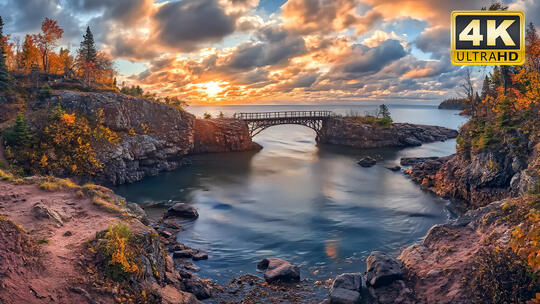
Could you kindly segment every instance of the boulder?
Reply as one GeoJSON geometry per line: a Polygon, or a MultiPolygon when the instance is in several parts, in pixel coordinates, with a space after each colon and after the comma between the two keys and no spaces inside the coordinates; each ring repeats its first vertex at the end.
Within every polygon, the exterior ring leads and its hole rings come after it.
{"type": "Polygon", "coordinates": [[[401,265],[397,260],[390,256],[382,252],[378,251],[373,251],[367,259],[366,261],[367,267],[366,275],[365,276],[366,284],[370,286],[378,287],[391,284],[394,281],[401,279],[403,276],[401,265]]]}
{"type": "Polygon", "coordinates": [[[336,288],[342,288],[354,291],[360,291],[362,287],[362,274],[360,273],[345,273],[338,275],[334,280],[331,289],[332,290],[336,288]]]}
{"type": "Polygon", "coordinates": [[[208,254],[203,252],[199,252],[195,254],[193,254],[192,259],[195,261],[203,260],[207,260],[208,258],[208,254]]]}
{"type": "Polygon", "coordinates": [[[330,303],[333,304],[356,304],[360,302],[361,296],[359,292],[343,288],[334,288],[330,293],[330,303]]]}
{"type": "Polygon", "coordinates": [[[137,204],[135,203],[128,203],[126,206],[143,224],[148,225],[150,224],[150,222],[145,211],[137,204]]]}
{"type": "Polygon", "coordinates": [[[32,210],[34,214],[35,217],[39,219],[43,218],[46,219],[50,219],[60,225],[63,225],[63,221],[61,215],[60,217],[59,213],[54,210],[50,208],[42,202],[39,202],[34,204],[32,210]]]}
{"type": "Polygon", "coordinates": [[[368,156],[368,157],[361,158],[358,162],[359,165],[363,167],[370,167],[376,164],[376,160],[373,158],[368,156]]]}
{"type": "Polygon", "coordinates": [[[164,216],[164,218],[176,217],[190,219],[195,219],[199,217],[199,215],[196,209],[192,206],[185,203],[176,202],[173,206],[169,208],[164,216]]]}
{"type": "Polygon", "coordinates": [[[287,283],[300,282],[300,268],[282,259],[276,258],[264,258],[259,262],[257,266],[259,270],[264,270],[264,276],[265,280],[269,283],[273,283],[278,282],[287,283]]]}
{"type": "Polygon", "coordinates": [[[399,171],[401,170],[401,166],[397,165],[392,165],[394,166],[386,166],[386,168],[392,171],[399,171]]]}
{"type": "Polygon", "coordinates": [[[209,284],[198,278],[194,277],[183,280],[183,290],[193,294],[195,295],[197,299],[202,300],[210,298],[212,295],[212,290],[209,284]]]}

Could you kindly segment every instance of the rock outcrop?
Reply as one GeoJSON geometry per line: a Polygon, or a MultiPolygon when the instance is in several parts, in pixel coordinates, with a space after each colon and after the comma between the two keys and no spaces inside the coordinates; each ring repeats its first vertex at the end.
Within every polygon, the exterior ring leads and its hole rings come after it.
{"type": "Polygon", "coordinates": [[[329,296],[331,304],[353,304],[358,303],[361,299],[361,291],[363,286],[362,281],[362,273],[343,273],[345,274],[338,275],[333,281],[330,291],[329,296]]]}
{"type": "Polygon", "coordinates": [[[204,153],[227,152],[255,150],[261,150],[261,146],[253,142],[246,123],[240,120],[234,119],[196,119],[194,126],[194,145],[191,153],[204,153]]]}
{"type": "Polygon", "coordinates": [[[120,141],[115,147],[104,147],[98,151],[98,157],[103,163],[103,172],[97,177],[100,182],[115,184],[138,181],[145,176],[155,175],[162,171],[176,169],[184,163],[183,157],[193,149],[194,127],[195,116],[165,104],[116,93],[90,93],[70,91],[58,91],[49,101],[52,105],[59,103],[65,109],[79,112],[93,120],[100,120],[104,125],[120,135],[120,141]]]}
{"type": "Polygon", "coordinates": [[[424,143],[439,141],[443,141],[457,136],[457,131],[443,127],[402,123],[395,123],[388,127],[376,126],[367,124],[363,124],[344,118],[329,118],[324,123],[318,138],[319,143],[341,145],[359,148],[405,147],[412,146],[418,146],[424,143]]]}
{"type": "Polygon", "coordinates": [[[256,150],[262,148],[252,141],[246,124],[242,121],[233,119],[196,119],[194,115],[165,104],[122,94],[107,92],[103,93],[70,91],[58,91],[41,106],[54,106],[59,103],[63,109],[77,112],[94,121],[98,121],[102,124],[118,134],[120,139],[118,144],[95,147],[98,159],[102,162],[104,170],[91,179],[97,182],[108,184],[118,184],[134,182],[140,180],[146,176],[153,176],[161,172],[175,169],[189,162],[185,157],[188,153],[205,153],[256,150]]]}

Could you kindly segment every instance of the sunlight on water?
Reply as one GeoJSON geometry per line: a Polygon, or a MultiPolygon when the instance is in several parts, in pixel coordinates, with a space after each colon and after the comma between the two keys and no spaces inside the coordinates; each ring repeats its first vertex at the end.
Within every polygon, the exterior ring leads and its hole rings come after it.
{"type": "MultiPolygon", "coordinates": [[[[455,152],[455,139],[401,150],[391,149],[361,150],[329,146],[316,147],[314,131],[302,126],[289,125],[268,128],[253,139],[265,148],[258,153],[248,152],[191,156],[193,165],[136,183],[117,187],[118,193],[137,203],[156,201],[187,201],[199,209],[200,219],[184,223],[185,230],[179,234],[178,239],[190,246],[209,252],[210,260],[196,262],[201,268],[200,277],[209,277],[224,283],[241,272],[255,273],[256,262],[264,256],[277,256],[302,266],[302,276],[318,279],[326,279],[344,271],[365,271],[364,260],[371,250],[383,250],[395,254],[401,247],[419,240],[432,225],[446,221],[450,215],[445,208],[446,201],[422,191],[402,174],[387,170],[384,165],[397,164],[402,156],[443,156],[455,152]],[[367,155],[374,156],[381,160],[375,167],[361,168],[355,163],[359,158],[367,155]]],[[[466,120],[455,111],[439,110],[430,106],[389,106],[394,120],[439,125],[456,128],[466,120]]],[[[376,106],[298,106],[254,106],[244,107],[225,106],[221,107],[188,107],[189,111],[201,116],[205,112],[231,114],[235,112],[321,109],[344,113],[351,109],[358,111],[372,111],[376,106]]],[[[148,210],[152,215],[164,210],[148,210]]]]}

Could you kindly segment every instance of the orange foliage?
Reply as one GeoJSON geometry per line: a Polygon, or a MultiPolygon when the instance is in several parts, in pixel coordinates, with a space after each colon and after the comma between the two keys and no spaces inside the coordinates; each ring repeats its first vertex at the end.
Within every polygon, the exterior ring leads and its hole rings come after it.
{"type": "Polygon", "coordinates": [[[35,41],[40,54],[41,55],[42,65],[44,72],[49,72],[49,64],[50,54],[55,47],[57,40],[61,38],[63,34],[64,30],[57,25],[57,21],[48,18],[44,18],[46,19],[42,22],[41,28],[42,32],[34,36],[35,41]]]}

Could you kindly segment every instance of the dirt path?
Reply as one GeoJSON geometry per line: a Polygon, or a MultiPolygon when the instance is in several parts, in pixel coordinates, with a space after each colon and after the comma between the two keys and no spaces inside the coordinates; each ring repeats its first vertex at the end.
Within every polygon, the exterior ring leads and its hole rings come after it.
{"type": "MultiPolygon", "coordinates": [[[[45,192],[36,185],[16,185],[0,181],[0,213],[6,216],[27,231],[32,239],[41,243],[41,260],[43,267],[38,270],[28,267],[14,267],[13,271],[0,278],[4,290],[0,294],[0,303],[87,303],[91,302],[81,290],[76,289],[84,280],[86,274],[82,273],[84,243],[94,237],[97,232],[105,229],[111,224],[119,220],[116,215],[100,209],[91,203],[91,199],[77,197],[74,191],[45,192]],[[62,224],[49,218],[37,218],[34,209],[36,203],[42,204],[61,215],[62,224]]],[[[5,261],[0,255],[0,262],[10,263],[5,261]]]]}

